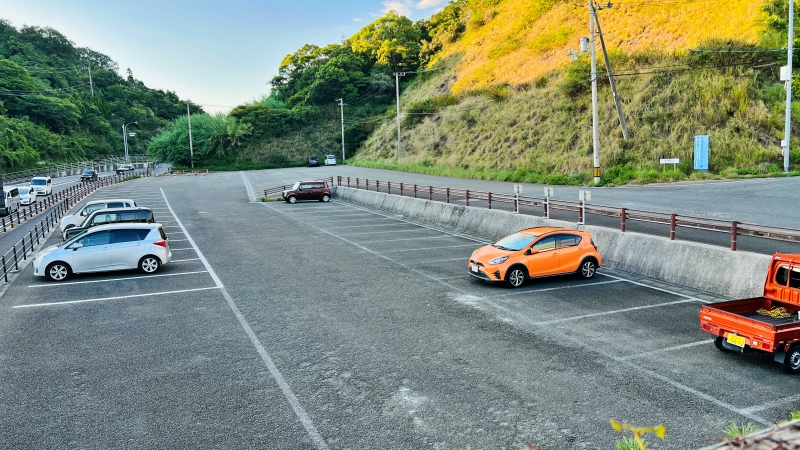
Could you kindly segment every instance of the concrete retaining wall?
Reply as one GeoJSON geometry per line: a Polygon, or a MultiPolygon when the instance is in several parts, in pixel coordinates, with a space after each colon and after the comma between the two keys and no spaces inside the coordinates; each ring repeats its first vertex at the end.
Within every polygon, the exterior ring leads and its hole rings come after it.
{"type": "MultiPolygon", "coordinates": [[[[684,241],[671,241],[667,238],[586,225],[585,230],[592,232],[605,266],[715,294],[735,298],[760,297],[771,256],[739,251],[733,252],[726,248],[684,241]]],[[[336,187],[333,195],[338,199],[364,206],[402,215],[412,219],[448,227],[465,233],[497,239],[522,229],[538,226],[561,226],[575,228],[576,223],[547,219],[495,210],[464,206],[343,187],[336,187]]]]}

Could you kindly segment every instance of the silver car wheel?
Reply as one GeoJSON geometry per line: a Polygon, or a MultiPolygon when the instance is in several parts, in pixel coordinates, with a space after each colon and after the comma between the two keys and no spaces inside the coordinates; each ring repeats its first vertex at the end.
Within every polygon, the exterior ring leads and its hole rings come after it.
{"type": "Polygon", "coordinates": [[[516,288],[521,286],[525,280],[525,274],[523,270],[518,268],[514,268],[507,276],[507,284],[512,287],[516,288]]]}
{"type": "Polygon", "coordinates": [[[322,200],[324,202],[329,202],[330,200],[330,196],[326,194],[327,195],[323,195],[322,200]]]}
{"type": "Polygon", "coordinates": [[[140,268],[142,272],[147,273],[155,273],[159,266],[159,261],[155,257],[149,256],[142,259],[140,263],[140,268]]]}
{"type": "Polygon", "coordinates": [[[594,261],[589,260],[582,263],[581,268],[581,276],[587,279],[592,278],[596,272],[596,267],[594,261]]]}
{"type": "Polygon", "coordinates": [[[296,197],[292,196],[288,198],[288,202],[292,204],[296,203],[297,201],[296,197]]]}
{"type": "Polygon", "coordinates": [[[61,263],[52,263],[47,269],[47,274],[50,279],[54,281],[62,281],[66,279],[69,275],[70,271],[68,267],[61,263]]]}

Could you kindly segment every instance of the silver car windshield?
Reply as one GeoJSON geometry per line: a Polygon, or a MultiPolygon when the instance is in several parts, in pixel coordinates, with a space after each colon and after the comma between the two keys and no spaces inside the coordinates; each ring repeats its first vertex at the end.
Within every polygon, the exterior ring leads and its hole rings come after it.
{"type": "Polygon", "coordinates": [[[31,180],[31,185],[46,185],[46,180],[42,179],[35,179],[31,180]]]}
{"type": "Polygon", "coordinates": [[[297,190],[299,188],[300,184],[300,182],[296,182],[292,187],[291,190],[297,190]]]}
{"type": "Polygon", "coordinates": [[[61,245],[61,248],[65,248],[76,241],[77,240],[84,236],[89,230],[88,229],[83,231],[72,237],[66,241],[61,245]]]}
{"type": "Polygon", "coordinates": [[[21,195],[25,195],[28,194],[28,188],[18,188],[21,195]]]}

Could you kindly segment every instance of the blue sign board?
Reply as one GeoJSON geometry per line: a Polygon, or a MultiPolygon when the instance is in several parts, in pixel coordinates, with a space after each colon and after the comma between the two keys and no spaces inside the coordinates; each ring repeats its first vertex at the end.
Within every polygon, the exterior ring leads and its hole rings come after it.
{"type": "Polygon", "coordinates": [[[696,135],[694,143],[694,170],[701,171],[708,171],[709,153],[709,135],[696,135]]]}

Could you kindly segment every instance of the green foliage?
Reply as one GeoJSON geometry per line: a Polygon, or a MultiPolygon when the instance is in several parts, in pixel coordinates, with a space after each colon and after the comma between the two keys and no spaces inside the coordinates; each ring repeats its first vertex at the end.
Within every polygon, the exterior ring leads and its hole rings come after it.
{"type": "MultiPolygon", "coordinates": [[[[118,74],[119,67],[109,57],[86,48],[78,48],[62,34],[50,28],[25,26],[18,30],[8,22],[0,19],[0,115],[0,164],[6,170],[17,170],[36,165],[39,161],[57,161],[123,153],[121,125],[134,122],[129,128],[137,134],[129,139],[129,152],[144,153],[148,141],[164,126],[186,113],[186,105],[174,93],[149,89],[128,71],[128,77],[124,79],[118,74]],[[94,97],[90,91],[87,67],[91,67],[94,97]]],[[[201,111],[196,105],[191,105],[194,113],[201,111]]]]}
{"type": "Polygon", "coordinates": [[[192,145],[193,157],[189,147],[188,122],[185,116],[177,119],[150,142],[148,152],[155,157],[165,161],[173,161],[177,164],[187,166],[191,164],[193,158],[195,165],[206,167],[216,164],[225,164],[236,158],[238,151],[244,140],[252,131],[252,127],[248,124],[238,121],[235,117],[230,116],[201,114],[192,116],[192,145]]]}
{"type": "Polygon", "coordinates": [[[642,439],[643,448],[639,446],[634,437],[624,437],[616,442],[616,446],[617,450],[646,450],[648,445],[646,441],[642,439]]]}
{"type": "Polygon", "coordinates": [[[408,18],[399,15],[395,12],[390,10],[387,14],[364,27],[360,31],[350,38],[348,42],[355,53],[365,56],[373,63],[390,67],[393,72],[404,70],[415,70],[419,65],[420,41],[421,33],[408,18]]]}
{"type": "Polygon", "coordinates": [[[458,97],[451,94],[446,94],[422,100],[408,105],[407,110],[407,114],[403,118],[403,126],[408,127],[412,126],[422,121],[427,114],[434,114],[443,109],[449,106],[457,105],[459,101],[458,97]]]}
{"type": "Polygon", "coordinates": [[[740,437],[747,436],[759,430],[755,424],[749,423],[742,423],[740,427],[737,423],[731,423],[725,430],[725,435],[727,439],[734,439],[740,437]]]}

